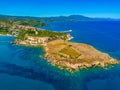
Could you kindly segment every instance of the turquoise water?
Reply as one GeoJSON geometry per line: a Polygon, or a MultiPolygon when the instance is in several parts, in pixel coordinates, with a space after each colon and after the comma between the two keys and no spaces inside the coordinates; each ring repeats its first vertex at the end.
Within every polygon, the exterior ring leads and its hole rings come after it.
{"type": "MultiPolygon", "coordinates": [[[[120,80],[120,65],[116,65],[112,68],[107,69],[93,68],[92,68],[88,70],[82,70],[79,72],[72,74],[69,73],[65,71],[62,71],[54,67],[45,60],[44,60],[39,56],[44,54],[44,50],[40,47],[27,47],[12,45],[11,42],[15,39],[14,37],[4,36],[0,36],[0,90],[120,90],[120,84],[119,86],[120,80]]],[[[70,29],[74,30],[70,34],[74,36],[74,39],[70,41],[76,42],[85,43],[92,45],[96,48],[104,52],[108,53],[113,57],[120,59],[120,22],[116,21],[111,21],[107,22],[59,22],[49,23],[52,24],[48,27],[43,28],[48,29],[56,31],[62,31],[70,29]]]]}

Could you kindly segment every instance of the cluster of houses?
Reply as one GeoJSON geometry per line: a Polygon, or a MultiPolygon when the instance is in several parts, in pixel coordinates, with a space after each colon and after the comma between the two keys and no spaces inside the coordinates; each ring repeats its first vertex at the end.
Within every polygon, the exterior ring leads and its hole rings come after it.
{"type": "Polygon", "coordinates": [[[49,37],[34,37],[28,36],[27,38],[27,42],[28,41],[30,45],[46,45],[47,41],[48,43],[49,37]]]}
{"type": "Polygon", "coordinates": [[[31,30],[36,30],[36,28],[31,26],[26,26],[17,24],[13,25],[18,28],[20,29],[18,30],[24,30],[22,29],[26,30],[33,29],[31,30]]]}
{"type": "MultiPolygon", "coordinates": [[[[9,26],[5,23],[0,23],[0,28],[2,28],[6,29],[7,28],[10,33],[15,36],[17,36],[18,35],[20,30],[28,30],[32,29],[32,30],[36,31],[36,29],[35,27],[27,26],[16,24],[12,24],[14,25],[7,27],[9,26]]],[[[36,32],[36,33],[37,33],[38,32],[36,32]]]]}
{"type": "Polygon", "coordinates": [[[47,43],[49,39],[49,37],[37,37],[27,36],[26,35],[25,40],[21,41],[18,42],[18,44],[26,45],[30,46],[34,46],[43,45],[45,46],[47,43]]]}

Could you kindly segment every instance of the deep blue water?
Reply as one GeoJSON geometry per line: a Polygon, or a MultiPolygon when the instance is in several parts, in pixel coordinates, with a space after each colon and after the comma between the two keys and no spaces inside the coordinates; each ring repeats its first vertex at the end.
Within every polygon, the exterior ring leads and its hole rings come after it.
{"type": "MultiPolygon", "coordinates": [[[[92,68],[88,70],[81,70],[81,71],[74,74],[71,74],[65,71],[62,71],[54,67],[45,60],[44,60],[39,56],[44,54],[44,50],[40,47],[28,47],[12,45],[11,42],[15,39],[14,37],[4,36],[0,36],[0,90],[120,90],[120,84],[119,86],[120,80],[120,65],[116,65],[113,67],[108,69],[92,68]]],[[[58,22],[50,23],[50,26],[46,27],[43,28],[48,29],[55,31],[62,31],[72,29],[71,35],[75,37],[70,41],[74,42],[85,43],[89,44],[102,51],[110,54],[111,56],[120,60],[120,22],[118,21],[91,21],[87,22],[83,21],[85,22],[58,22]]]]}

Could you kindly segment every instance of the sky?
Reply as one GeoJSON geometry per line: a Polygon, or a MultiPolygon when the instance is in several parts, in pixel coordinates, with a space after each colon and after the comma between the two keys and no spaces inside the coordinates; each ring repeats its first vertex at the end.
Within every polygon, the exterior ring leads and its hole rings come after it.
{"type": "Polygon", "coordinates": [[[60,16],[77,15],[82,15],[86,16],[91,17],[114,18],[120,18],[120,0],[0,0],[0,14],[6,15],[23,16],[30,16],[45,17],[56,16],[60,16]]]}

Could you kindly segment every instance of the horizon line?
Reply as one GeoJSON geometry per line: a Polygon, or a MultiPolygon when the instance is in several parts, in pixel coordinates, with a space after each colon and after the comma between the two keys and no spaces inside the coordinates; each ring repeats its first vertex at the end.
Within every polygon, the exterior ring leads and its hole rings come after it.
{"type": "Polygon", "coordinates": [[[120,18],[110,17],[98,17],[100,16],[96,17],[98,16],[92,16],[94,17],[85,15],[80,14],[76,14],[64,15],[54,15],[46,16],[42,16],[28,15],[16,15],[4,14],[0,14],[0,15],[7,16],[16,17],[14,16],[19,17],[33,17],[40,18],[44,18],[48,17],[46,18],[53,17],[59,17],[63,16],[64,17],[68,17],[74,15],[76,15],[90,18],[99,18],[112,19],[120,19],[120,18]]]}

